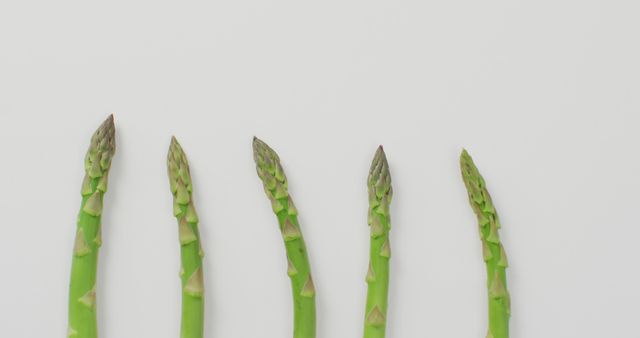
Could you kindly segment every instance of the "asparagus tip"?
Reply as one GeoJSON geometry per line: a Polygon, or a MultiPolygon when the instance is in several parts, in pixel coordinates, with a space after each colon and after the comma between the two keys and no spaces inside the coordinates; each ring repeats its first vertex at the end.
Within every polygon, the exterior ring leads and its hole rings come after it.
{"type": "MultiPolygon", "coordinates": [[[[169,171],[172,175],[177,177],[178,172],[181,167],[186,168],[188,173],[188,163],[186,155],[176,137],[172,135],[172,137],[167,156],[167,160],[169,171]]],[[[184,177],[182,178],[186,180],[188,178],[184,177]]]]}
{"type": "Polygon", "coordinates": [[[461,155],[459,156],[464,157],[470,157],[470,156],[467,150],[465,149],[467,148],[462,148],[461,155]]]}
{"type": "Polygon", "coordinates": [[[258,148],[266,146],[266,143],[255,136],[253,136],[252,144],[254,149],[254,151],[258,148]]]}
{"type": "Polygon", "coordinates": [[[112,136],[115,130],[115,126],[114,117],[113,113],[112,113],[102,122],[98,129],[97,129],[95,134],[99,134],[100,132],[101,136],[104,136],[108,137],[112,136]]]}
{"type": "Polygon", "coordinates": [[[377,180],[381,173],[388,175],[388,164],[384,150],[381,144],[377,149],[371,164],[369,180],[374,179],[370,183],[377,180]]]}
{"type": "Polygon", "coordinates": [[[254,160],[258,166],[262,166],[264,161],[266,160],[270,163],[274,163],[279,162],[279,157],[275,151],[268,145],[265,142],[254,136],[252,145],[253,149],[254,160]]]}
{"type": "Polygon", "coordinates": [[[473,159],[467,151],[467,150],[463,148],[463,149],[460,156],[460,166],[463,172],[463,174],[465,173],[469,175],[476,172],[477,170],[475,165],[473,159]]]}
{"type": "Polygon", "coordinates": [[[105,171],[109,169],[112,157],[114,156],[116,148],[115,133],[115,126],[112,114],[107,119],[103,121],[93,134],[91,140],[90,145],[85,158],[85,169],[91,178],[101,177],[105,171]]]}
{"type": "MultiPolygon", "coordinates": [[[[383,147],[379,146],[373,158],[367,180],[370,196],[376,196],[380,198],[387,194],[391,195],[391,179],[388,162],[383,147]]],[[[384,204],[388,207],[388,203],[384,204]]]]}
{"type": "Polygon", "coordinates": [[[108,143],[114,138],[115,130],[115,125],[113,113],[112,113],[103,121],[94,134],[95,139],[107,139],[108,143]]]}
{"type": "Polygon", "coordinates": [[[181,153],[181,146],[176,137],[172,135],[168,154],[170,159],[171,159],[173,154],[176,153],[181,153]]]}

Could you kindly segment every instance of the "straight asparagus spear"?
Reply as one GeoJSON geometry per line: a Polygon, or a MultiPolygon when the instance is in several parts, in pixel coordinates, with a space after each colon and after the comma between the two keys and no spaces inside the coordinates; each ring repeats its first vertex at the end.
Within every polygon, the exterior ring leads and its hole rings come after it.
{"type": "Polygon", "coordinates": [[[498,216],[486,187],[485,182],[467,151],[463,149],[460,159],[462,177],[468,193],[470,204],[478,219],[483,251],[483,258],[486,264],[488,293],[489,323],[487,338],[509,338],[510,301],[510,296],[507,289],[506,270],[508,263],[504,248],[501,243],[498,232],[501,227],[498,216]]]}
{"type": "Polygon", "coordinates": [[[280,163],[280,159],[273,149],[260,140],[254,137],[253,142],[253,151],[258,175],[263,183],[265,192],[270,200],[273,210],[277,217],[285,245],[288,262],[288,274],[291,280],[294,308],[294,338],[316,338],[316,323],[315,292],[306,248],[297,218],[297,210],[288,192],[288,186],[286,177],[280,163]]]}
{"type": "Polygon", "coordinates": [[[101,217],[103,205],[103,195],[107,192],[108,176],[112,158],[115,153],[115,128],[112,114],[101,124],[92,137],[88,151],[85,158],[85,175],[81,190],[82,200],[80,211],[78,216],[76,234],[72,261],[69,296],[69,305],[68,336],[75,338],[96,338],[98,333],[96,314],[96,281],[98,252],[102,243],[101,234],[101,217]]]}
{"type": "Polygon", "coordinates": [[[192,182],[187,158],[176,138],[172,137],[167,162],[171,193],[174,201],[173,212],[178,221],[178,231],[181,248],[181,263],[180,276],[182,284],[182,299],[181,338],[202,338],[204,331],[204,287],[202,265],[203,254],[198,227],[198,219],[192,197],[192,182]]]}
{"type": "Polygon", "coordinates": [[[389,261],[391,256],[389,238],[389,231],[391,227],[389,208],[392,196],[391,178],[387,160],[382,145],[377,150],[372,162],[368,178],[369,205],[368,216],[368,221],[370,228],[370,260],[366,280],[368,287],[365,317],[364,338],[385,338],[389,275],[389,261]]]}

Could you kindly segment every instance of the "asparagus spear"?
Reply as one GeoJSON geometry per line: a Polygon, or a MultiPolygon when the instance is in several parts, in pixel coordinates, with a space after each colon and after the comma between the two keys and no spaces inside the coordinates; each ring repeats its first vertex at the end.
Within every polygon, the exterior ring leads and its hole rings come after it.
{"type": "Polygon", "coordinates": [[[203,254],[198,227],[198,219],[192,197],[192,182],[187,158],[176,138],[172,137],[167,160],[170,188],[174,198],[173,212],[178,221],[179,239],[181,247],[181,263],[180,276],[182,284],[182,307],[181,338],[202,338],[204,330],[204,289],[202,265],[203,254]]]}
{"type": "Polygon", "coordinates": [[[68,336],[76,338],[97,338],[96,302],[96,279],[98,252],[102,243],[101,236],[101,217],[103,205],[103,195],[107,190],[109,169],[115,152],[115,128],[112,114],[100,126],[92,136],[91,143],[85,158],[85,176],[81,188],[82,202],[78,217],[71,271],[69,298],[69,307],[68,336]]]}
{"type": "Polygon", "coordinates": [[[485,182],[467,151],[463,149],[460,160],[462,175],[468,194],[471,206],[478,219],[483,251],[483,258],[486,264],[488,293],[489,319],[487,338],[508,338],[509,334],[510,300],[510,296],[507,289],[506,274],[508,263],[504,248],[501,243],[497,230],[501,227],[498,216],[486,187],[485,182]]]}
{"type": "Polygon", "coordinates": [[[385,338],[388,292],[390,251],[389,234],[391,226],[389,208],[392,198],[391,178],[387,160],[382,145],[377,150],[372,162],[368,178],[369,205],[368,216],[368,223],[370,227],[370,260],[366,280],[368,287],[365,317],[364,338],[385,338]]]}
{"type": "Polygon", "coordinates": [[[288,274],[291,280],[294,306],[294,338],[312,338],[316,337],[315,290],[311,275],[307,252],[300,228],[297,217],[298,212],[288,192],[288,184],[278,156],[269,146],[262,141],[254,137],[253,142],[253,151],[258,175],[263,183],[265,192],[270,200],[273,210],[277,217],[285,245],[288,262],[288,274]]]}

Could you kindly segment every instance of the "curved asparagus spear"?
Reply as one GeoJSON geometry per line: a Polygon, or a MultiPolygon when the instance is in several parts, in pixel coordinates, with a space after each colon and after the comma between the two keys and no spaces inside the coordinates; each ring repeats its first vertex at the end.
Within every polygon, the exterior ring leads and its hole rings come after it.
{"type": "Polygon", "coordinates": [[[498,216],[486,187],[485,182],[467,151],[463,149],[460,160],[462,175],[468,193],[470,204],[478,219],[480,234],[483,250],[483,258],[486,264],[488,292],[489,318],[489,325],[487,338],[509,338],[510,299],[507,289],[506,270],[508,263],[506,255],[498,234],[500,224],[498,216]]]}
{"type": "Polygon", "coordinates": [[[267,144],[254,137],[253,142],[253,151],[258,175],[263,183],[265,192],[271,202],[273,210],[277,217],[285,244],[288,261],[288,274],[291,280],[294,306],[294,338],[312,338],[316,337],[315,298],[315,290],[311,275],[307,252],[298,221],[297,216],[297,210],[288,192],[287,179],[281,166],[279,157],[267,144]]]}
{"type": "Polygon", "coordinates": [[[102,242],[101,237],[101,218],[103,203],[103,195],[107,191],[108,175],[112,158],[115,152],[115,130],[113,116],[111,115],[101,124],[92,137],[89,149],[85,158],[85,175],[81,189],[82,201],[81,207],[78,217],[71,272],[69,299],[69,309],[68,336],[76,338],[97,338],[96,301],[96,279],[98,252],[102,242]]]}
{"type": "Polygon", "coordinates": [[[170,188],[174,198],[173,212],[178,221],[179,239],[181,247],[181,263],[180,276],[182,283],[182,305],[181,338],[202,338],[204,330],[204,289],[202,265],[203,254],[198,227],[198,219],[192,197],[192,182],[187,158],[176,138],[172,137],[167,160],[170,188]]]}
{"type": "Polygon", "coordinates": [[[365,317],[364,338],[385,338],[388,292],[390,251],[389,232],[391,226],[389,208],[392,196],[391,178],[387,160],[382,145],[377,150],[373,159],[368,177],[369,206],[368,215],[368,223],[370,227],[370,260],[366,280],[368,287],[365,317]]]}

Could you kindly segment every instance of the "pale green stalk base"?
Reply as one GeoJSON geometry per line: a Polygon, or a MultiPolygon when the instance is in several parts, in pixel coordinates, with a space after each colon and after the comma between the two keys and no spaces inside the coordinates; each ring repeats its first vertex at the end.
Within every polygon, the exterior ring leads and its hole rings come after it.
{"type": "Polygon", "coordinates": [[[297,210],[288,192],[287,180],[280,163],[278,155],[267,145],[255,137],[253,143],[254,156],[258,175],[263,183],[265,192],[271,202],[273,211],[277,216],[284,241],[288,260],[288,274],[291,280],[294,308],[294,338],[315,338],[316,332],[315,288],[313,282],[306,248],[297,218],[297,210]]]}
{"type": "Polygon", "coordinates": [[[366,280],[368,287],[364,331],[364,338],[385,338],[389,281],[389,262],[391,254],[389,239],[389,233],[391,226],[389,208],[392,197],[391,179],[386,157],[381,145],[375,154],[368,177],[369,202],[368,221],[371,236],[370,243],[370,260],[366,280]]]}
{"type": "Polygon", "coordinates": [[[108,175],[112,158],[115,152],[115,129],[112,115],[97,129],[93,136],[85,160],[85,168],[86,174],[82,186],[81,193],[83,197],[80,211],[78,217],[71,272],[69,298],[69,308],[68,337],[81,338],[96,338],[98,334],[96,314],[96,283],[98,252],[102,243],[101,232],[101,218],[103,203],[103,195],[107,191],[108,175]]]}
{"type": "Polygon", "coordinates": [[[167,162],[170,184],[170,188],[174,198],[173,212],[178,221],[179,239],[181,246],[181,263],[180,276],[182,283],[182,303],[181,338],[202,338],[204,333],[204,286],[202,266],[202,260],[203,254],[198,227],[198,219],[192,197],[192,182],[187,158],[175,137],[171,141],[167,162]]]}
{"type": "Polygon", "coordinates": [[[508,263],[505,251],[500,241],[498,231],[500,224],[498,216],[486,187],[485,182],[466,150],[462,151],[460,162],[463,180],[467,189],[471,206],[478,218],[480,234],[483,250],[483,258],[486,264],[488,293],[489,323],[487,338],[509,338],[510,301],[510,296],[507,289],[506,270],[508,263]]]}

